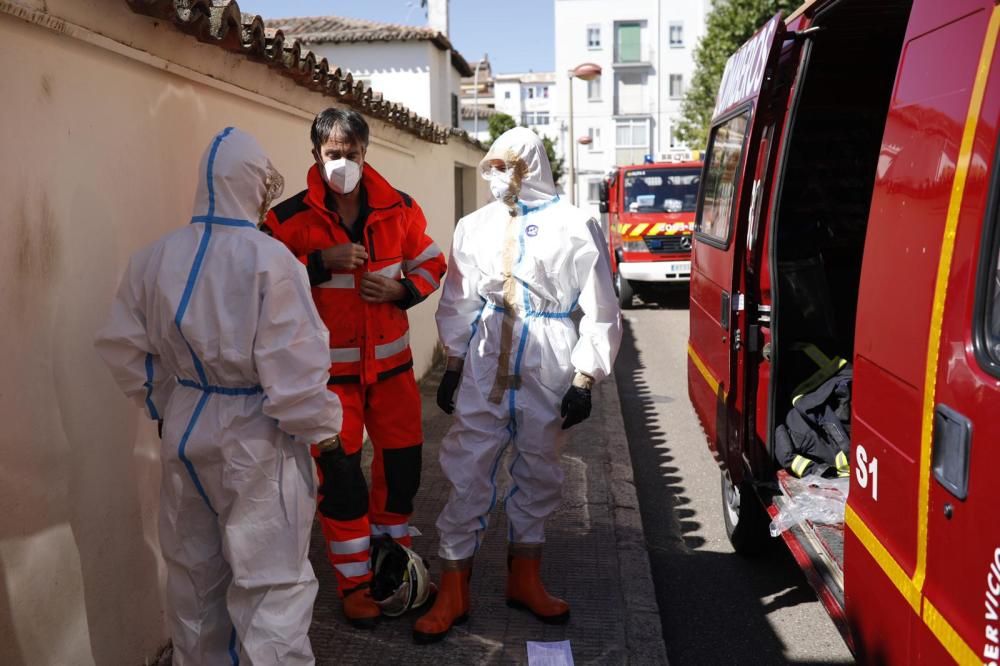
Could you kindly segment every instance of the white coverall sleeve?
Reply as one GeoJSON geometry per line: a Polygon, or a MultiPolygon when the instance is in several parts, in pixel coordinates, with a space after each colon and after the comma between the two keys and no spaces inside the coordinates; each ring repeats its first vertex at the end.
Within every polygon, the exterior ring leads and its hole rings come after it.
{"type": "Polygon", "coordinates": [[[574,260],[577,282],[580,286],[579,305],[583,313],[579,328],[579,339],[572,352],[571,360],[575,369],[600,381],[610,374],[619,349],[622,333],[621,314],[612,283],[608,245],[598,223],[592,219],[587,222],[588,235],[574,260]]]}
{"type": "Polygon", "coordinates": [[[342,410],[338,397],[327,388],[330,361],[329,334],[319,317],[310,294],[304,267],[296,266],[296,272],[285,275],[269,285],[263,295],[254,345],[254,360],[265,397],[262,412],[276,420],[283,431],[308,444],[318,442],[338,434],[342,426],[342,410]]]}
{"type": "Polygon", "coordinates": [[[142,298],[143,278],[134,258],[129,263],[113,302],[108,322],[98,333],[95,340],[96,351],[109,368],[116,382],[125,395],[144,408],[151,419],[161,420],[171,393],[176,384],[173,376],[166,373],[147,333],[146,320],[142,298]]]}
{"type": "Polygon", "coordinates": [[[476,264],[474,257],[465,247],[466,242],[464,221],[460,221],[455,231],[447,271],[440,301],[436,314],[436,321],[440,340],[449,358],[465,358],[474,329],[474,325],[482,310],[483,302],[479,294],[478,285],[480,270],[476,264]]]}

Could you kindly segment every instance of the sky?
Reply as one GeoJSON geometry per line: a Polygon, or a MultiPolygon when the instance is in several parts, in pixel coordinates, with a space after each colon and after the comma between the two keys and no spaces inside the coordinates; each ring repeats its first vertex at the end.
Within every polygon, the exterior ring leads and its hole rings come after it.
{"type": "MultiPolygon", "coordinates": [[[[495,74],[535,71],[540,72],[554,70],[554,2],[550,0],[504,0],[500,2],[489,2],[485,0],[450,0],[450,38],[456,49],[472,64],[487,53],[495,74]]],[[[259,14],[267,18],[333,15],[412,25],[426,25],[426,15],[418,0],[238,0],[241,11],[259,14]]]]}

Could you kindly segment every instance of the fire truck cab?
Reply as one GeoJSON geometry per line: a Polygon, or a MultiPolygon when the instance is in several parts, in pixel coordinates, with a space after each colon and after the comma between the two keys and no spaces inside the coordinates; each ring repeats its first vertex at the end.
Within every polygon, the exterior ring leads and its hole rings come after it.
{"type": "Polygon", "coordinates": [[[672,284],[687,285],[690,274],[690,252],[702,163],[688,159],[619,167],[612,171],[602,185],[600,195],[600,209],[607,217],[614,283],[621,307],[631,308],[634,295],[647,296],[672,284]]]}
{"type": "Polygon", "coordinates": [[[696,215],[690,289],[689,395],[721,470],[722,514],[735,550],[752,555],[767,538],[768,518],[790,502],[791,471],[778,462],[775,435],[810,371],[801,350],[813,349],[853,371],[849,416],[849,492],[842,524],[802,523],[782,535],[860,661],[895,664],[1000,663],[1000,282],[1000,60],[996,56],[1000,9],[995,0],[812,0],[786,18],[777,14],[729,59],[717,97],[696,215]]]}

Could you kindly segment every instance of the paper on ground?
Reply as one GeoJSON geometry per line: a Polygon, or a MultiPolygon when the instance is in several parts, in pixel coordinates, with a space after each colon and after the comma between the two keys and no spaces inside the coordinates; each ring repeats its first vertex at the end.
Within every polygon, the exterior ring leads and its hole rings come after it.
{"type": "Polygon", "coordinates": [[[527,647],[528,666],[574,666],[570,642],[570,640],[553,642],[541,642],[527,641],[527,647]]]}

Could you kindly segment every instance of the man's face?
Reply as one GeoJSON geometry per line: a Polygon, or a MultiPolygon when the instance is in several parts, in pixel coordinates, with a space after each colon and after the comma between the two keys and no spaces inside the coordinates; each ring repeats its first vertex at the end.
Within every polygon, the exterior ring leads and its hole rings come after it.
{"type": "Polygon", "coordinates": [[[319,151],[313,150],[314,157],[321,167],[326,162],[344,158],[356,162],[359,166],[363,166],[366,152],[365,148],[360,141],[351,141],[346,135],[335,128],[326,142],[320,147],[319,151]]]}

